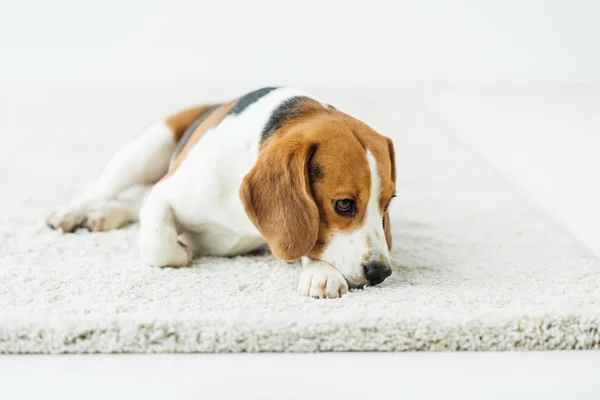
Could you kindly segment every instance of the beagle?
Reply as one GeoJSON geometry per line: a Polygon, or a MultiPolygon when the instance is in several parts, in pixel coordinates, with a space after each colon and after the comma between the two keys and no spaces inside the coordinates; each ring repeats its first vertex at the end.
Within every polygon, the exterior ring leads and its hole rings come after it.
{"type": "Polygon", "coordinates": [[[158,267],[188,267],[195,255],[230,256],[245,254],[267,244],[277,258],[287,261],[301,259],[303,267],[296,290],[302,295],[318,298],[336,298],[348,293],[348,288],[379,284],[391,274],[390,251],[392,244],[388,207],[395,194],[395,160],[393,142],[376,132],[364,123],[295,89],[270,87],[257,90],[227,103],[194,107],[157,122],[114,155],[99,179],[67,205],[49,216],[46,223],[52,228],[72,232],[81,227],[94,231],[111,230],[139,220],[141,257],[144,263],[158,267]]]}

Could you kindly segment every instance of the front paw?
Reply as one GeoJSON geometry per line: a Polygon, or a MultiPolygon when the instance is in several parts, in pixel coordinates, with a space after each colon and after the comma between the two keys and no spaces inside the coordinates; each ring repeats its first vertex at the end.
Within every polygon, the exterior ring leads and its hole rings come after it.
{"type": "Polygon", "coordinates": [[[143,262],[154,267],[187,267],[191,265],[192,257],[192,252],[189,247],[178,241],[166,242],[159,244],[151,245],[147,243],[141,245],[141,255],[143,262]]]}
{"type": "Polygon", "coordinates": [[[323,262],[319,262],[312,265],[304,267],[299,279],[298,286],[298,294],[315,298],[339,298],[348,293],[348,285],[342,274],[335,268],[323,262]]]}
{"type": "Polygon", "coordinates": [[[50,214],[46,219],[46,223],[50,228],[55,229],[61,229],[65,232],[73,232],[84,224],[86,220],[86,214],[79,212],[57,211],[50,214]]]}

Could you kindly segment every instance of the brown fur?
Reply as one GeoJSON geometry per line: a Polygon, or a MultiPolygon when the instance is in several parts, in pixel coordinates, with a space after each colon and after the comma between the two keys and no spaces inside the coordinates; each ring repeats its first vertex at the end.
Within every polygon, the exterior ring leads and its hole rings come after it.
{"type": "MultiPolygon", "coordinates": [[[[390,140],[378,134],[365,124],[332,108],[325,109],[313,100],[298,105],[305,109],[302,113],[293,112],[294,118],[284,121],[283,125],[263,143],[258,162],[246,177],[240,190],[240,196],[249,217],[264,237],[277,257],[286,260],[292,260],[307,255],[312,258],[319,258],[330,238],[337,231],[352,231],[361,225],[370,196],[370,175],[365,149],[369,149],[376,158],[381,182],[380,206],[381,210],[395,192],[395,168],[393,146],[390,140]],[[347,198],[355,200],[358,212],[355,217],[338,216],[333,207],[333,201],[347,198]],[[315,170],[319,170],[318,179],[309,179],[315,170]]],[[[387,244],[391,248],[391,236],[387,244]]]]}
{"type": "Polygon", "coordinates": [[[210,110],[215,105],[204,105],[184,110],[165,119],[165,122],[172,132],[173,133],[174,141],[177,143],[181,138],[187,128],[195,121],[200,117],[210,110]]]}
{"type": "Polygon", "coordinates": [[[389,250],[393,249],[392,248],[392,243],[391,226],[389,214],[389,211],[386,211],[384,215],[383,224],[386,240],[388,247],[389,250]]]}
{"type": "Polygon", "coordinates": [[[246,176],[240,188],[239,193],[248,216],[264,237],[276,257],[288,261],[295,260],[309,252],[316,242],[319,222],[318,208],[311,194],[308,172],[308,163],[313,151],[312,147],[304,143],[298,135],[291,135],[287,140],[275,143],[263,149],[255,166],[246,176]]]}
{"type": "MultiPolygon", "coordinates": [[[[223,120],[230,110],[234,107],[238,100],[236,99],[219,107],[208,116],[196,129],[181,151],[177,156],[168,172],[163,179],[168,177],[176,171],[189,152],[208,130],[216,126],[223,120]]],[[[190,122],[191,125],[195,119],[190,122]]]]}
{"type": "MultiPolygon", "coordinates": [[[[395,193],[396,172],[395,157],[395,152],[393,142],[388,138],[385,139],[388,141],[388,151],[391,165],[390,166],[391,180],[394,184],[394,195],[395,193]]],[[[386,240],[389,249],[391,252],[392,246],[391,221],[389,214],[389,209],[384,214],[384,218],[383,223],[386,240]]],[[[385,199],[387,197],[381,196],[385,199]]]]}
{"type": "MultiPolygon", "coordinates": [[[[318,239],[316,244],[309,254],[310,257],[318,258],[335,232],[350,232],[358,228],[363,222],[367,205],[371,195],[370,190],[371,183],[367,158],[365,149],[371,150],[377,162],[377,167],[381,183],[380,208],[382,209],[395,192],[395,167],[393,154],[393,147],[388,139],[378,134],[365,124],[339,111],[334,111],[332,115],[333,120],[320,124],[318,136],[329,136],[319,148],[313,161],[320,164],[325,178],[320,182],[313,183],[313,193],[319,205],[321,218],[318,239]],[[358,214],[352,218],[340,216],[333,209],[331,200],[349,198],[355,200],[358,214]]],[[[391,248],[391,236],[387,246],[391,248]]]]}

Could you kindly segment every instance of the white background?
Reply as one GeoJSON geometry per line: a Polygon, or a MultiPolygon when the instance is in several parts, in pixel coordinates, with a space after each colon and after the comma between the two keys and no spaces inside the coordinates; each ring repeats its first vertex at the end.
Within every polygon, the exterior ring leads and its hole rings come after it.
{"type": "Polygon", "coordinates": [[[501,1],[435,0],[288,1],[148,0],[107,0],[100,2],[69,0],[0,0],[0,84],[76,83],[173,84],[193,82],[198,85],[229,85],[258,86],[263,84],[310,85],[358,85],[366,87],[385,87],[405,85],[507,84],[600,83],[600,23],[600,3],[593,0],[505,0],[501,1]]]}
{"type": "MultiPolygon", "coordinates": [[[[0,89],[26,90],[36,96],[49,86],[90,91],[132,88],[196,88],[221,88],[228,94],[269,84],[314,87],[361,88],[365,90],[414,90],[448,130],[468,143],[591,248],[600,253],[600,189],[600,1],[468,1],[464,0],[380,1],[277,1],[107,0],[99,2],[67,0],[0,0],[0,89]]],[[[60,393],[63,398],[230,398],[273,398],[277,399],[377,397],[445,398],[598,398],[599,352],[541,353],[249,355],[212,356],[206,355],[171,356],[0,357],[0,398],[56,397],[60,393]]]]}

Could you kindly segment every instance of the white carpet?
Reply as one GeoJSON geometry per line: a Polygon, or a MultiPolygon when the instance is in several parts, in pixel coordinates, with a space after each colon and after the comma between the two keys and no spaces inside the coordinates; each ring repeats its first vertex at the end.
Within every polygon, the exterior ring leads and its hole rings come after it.
{"type": "Polygon", "coordinates": [[[392,207],[394,246],[394,274],[380,286],[354,291],[340,300],[317,300],[299,297],[294,290],[300,267],[276,261],[271,255],[255,255],[230,259],[200,258],[188,269],[154,269],[141,264],[137,253],[138,226],[95,235],[85,231],[69,236],[47,229],[43,223],[46,214],[72,196],[98,174],[112,152],[157,116],[190,102],[206,100],[208,94],[132,92],[115,93],[107,92],[77,93],[16,92],[0,96],[0,353],[163,352],[480,350],[600,348],[600,261],[468,150],[451,138],[410,95],[381,97],[347,93],[318,93],[323,98],[359,117],[396,141],[399,195],[392,207]]]}

